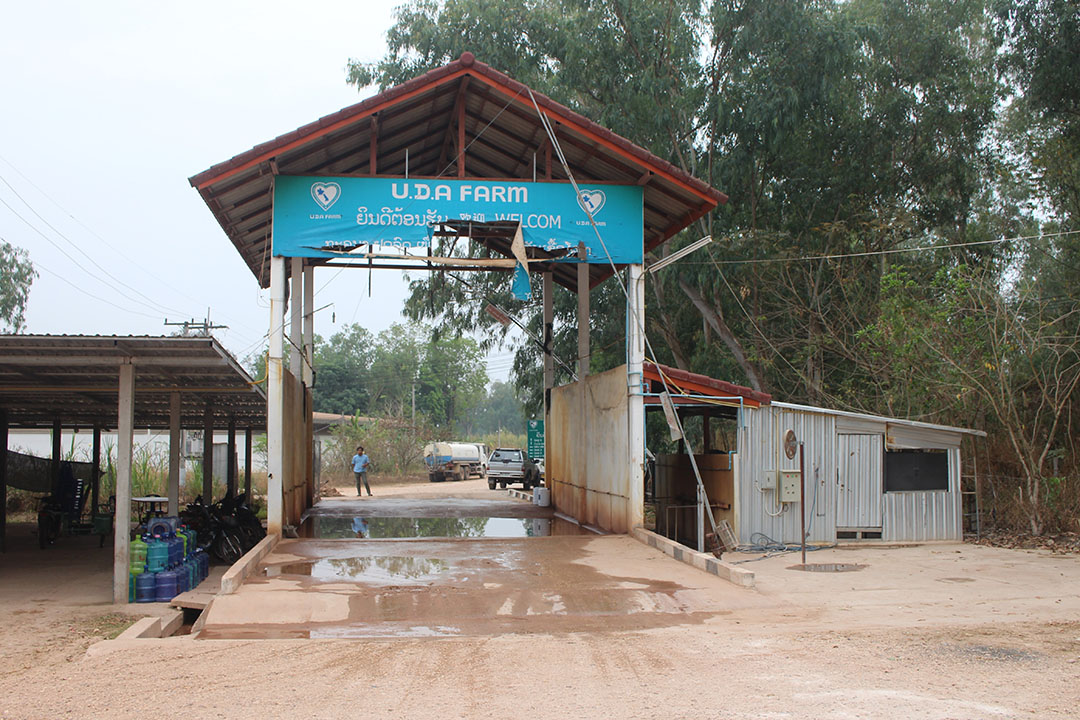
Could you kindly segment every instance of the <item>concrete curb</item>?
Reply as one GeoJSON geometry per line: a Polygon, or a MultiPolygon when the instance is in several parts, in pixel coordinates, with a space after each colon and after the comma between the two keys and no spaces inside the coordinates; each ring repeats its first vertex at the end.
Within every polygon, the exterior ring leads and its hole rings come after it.
{"type": "Polygon", "coordinates": [[[230,594],[236,591],[243,582],[254,570],[257,565],[273,550],[280,538],[278,534],[269,534],[224,573],[222,577],[219,594],[230,594]]]}
{"type": "Polygon", "coordinates": [[[121,633],[113,640],[127,640],[170,637],[183,623],[184,616],[182,611],[175,611],[159,617],[145,617],[140,619],[121,633]]]}
{"type": "Polygon", "coordinates": [[[641,527],[635,527],[632,531],[632,536],[642,543],[661,551],[677,560],[726,580],[740,587],[753,588],[755,583],[755,576],[753,571],[737,567],[721,561],[709,554],[697,552],[665,537],[641,527]]]}

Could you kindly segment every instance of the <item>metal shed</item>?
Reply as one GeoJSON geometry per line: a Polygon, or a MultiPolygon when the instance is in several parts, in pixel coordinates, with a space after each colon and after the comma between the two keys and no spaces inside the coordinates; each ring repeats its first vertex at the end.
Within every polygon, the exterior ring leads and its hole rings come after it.
{"type": "Polygon", "coordinates": [[[797,496],[784,500],[783,471],[799,471],[799,457],[788,458],[782,447],[788,429],[803,444],[808,542],[829,543],[845,539],[896,541],[954,540],[962,539],[961,465],[960,442],[964,435],[985,436],[981,431],[779,402],[744,410],[738,438],[738,534],[740,542],[749,543],[758,532],[778,542],[799,543],[801,515],[797,496]]]}

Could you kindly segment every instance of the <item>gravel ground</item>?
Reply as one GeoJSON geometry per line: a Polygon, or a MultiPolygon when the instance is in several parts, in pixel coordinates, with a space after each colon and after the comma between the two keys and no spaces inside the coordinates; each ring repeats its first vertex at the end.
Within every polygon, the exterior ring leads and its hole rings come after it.
{"type": "MultiPolygon", "coordinates": [[[[516,631],[454,637],[347,640],[196,640],[189,637],[135,641],[103,640],[118,628],[116,614],[145,614],[157,606],[114,606],[109,602],[111,553],[89,538],[66,538],[48,551],[38,551],[29,526],[9,527],[10,548],[0,559],[0,668],[0,718],[138,718],[161,715],[197,718],[252,716],[330,718],[470,717],[621,718],[1074,718],[1080,693],[1080,559],[1043,550],[1020,550],[961,545],[823,551],[813,561],[867,564],[859,573],[790,573],[793,555],[745,564],[759,575],[754,591],[695,582],[713,609],[680,622],[557,630],[524,620],[516,631]]],[[[649,565],[675,562],[658,553],[646,563],[619,542],[596,543],[581,562],[616,579],[650,574],[649,565]]],[[[373,486],[377,495],[412,497],[452,493],[467,497],[499,496],[472,482],[442,485],[373,486]]]]}

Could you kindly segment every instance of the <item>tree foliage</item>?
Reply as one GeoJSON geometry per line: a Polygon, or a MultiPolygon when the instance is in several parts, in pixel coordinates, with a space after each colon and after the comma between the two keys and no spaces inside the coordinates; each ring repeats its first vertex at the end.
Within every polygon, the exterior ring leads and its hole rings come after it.
{"type": "MultiPolygon", "coordinates": [[[[389,86],[456,58],[465,50],[727,192],[731,201],[667,245],[672,249],[708,233],[714,245],[648,278],[647,330],[660,361],[771,391],[785,399],[984,428],[1000,439],[990,468],[1020,476],[1031,528],[1046,527],[1040,508],[1047,457],[1066,458],[1067,472],[1078,473],[1071,444],[1080,415],[1069,352],[1080,333],[1080,238],[1072,233],[1080,208],[1080,17],[1072,0],[711,0],[703,4],[671,0],[527,0],[417,0],[402,7],[388,35],[389,53],[378,64],[350,66],[350,82],[389,86]]],[[[495,301],[540,336],[539,304],[512,301],[503,275],[463,279],[444,271],[414,282],[406,313],[456,333],[481,332],[485,349],[505,337],[482,308],[495,301]]],[[[622,293],[611,279],[593,292],[594,368],[622,363],[624,318],[622,293]]],[[[529,412],[540,406],[540,354],[532,340],[519,342],[513,377],[529,412]]],[[[554,354],[574,367],[574,298],[557,291],[554,354]]]]}
{"type": "Polygon", "coordinates": [[[25,309],[29,296],[30,287],[37,274],[26,251],[0,239],[0,329],[16,333],[20,332],[25,324],[25,309]]]}

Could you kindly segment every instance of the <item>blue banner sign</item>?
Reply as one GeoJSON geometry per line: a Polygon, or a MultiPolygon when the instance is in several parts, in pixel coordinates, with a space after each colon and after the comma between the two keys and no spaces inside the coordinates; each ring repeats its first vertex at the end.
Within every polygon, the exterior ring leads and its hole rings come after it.
{"type": "MultiPolygon", "coordinates": [[[[427,249],[431,245],[433,228],[447,221],[517,221],[521,226],[525,245],[550,251],[575,248],[580,243],[585,243],[588,263],[607,264],[610,257],[617,265],[643,262],[643,189],[639,186],[605,185],[582,185],[578,195],[569,183],[443,179],[418,179],[279,176],[275,178],[273,205],[273,255],[289,257],[340,257],[354,250],[375,251],[427,249]],[[585,207],[591,210],[604,245],[591,225],[585,207]]],[[[575,254],[566,260],[578,262],[575,254]]]]}

